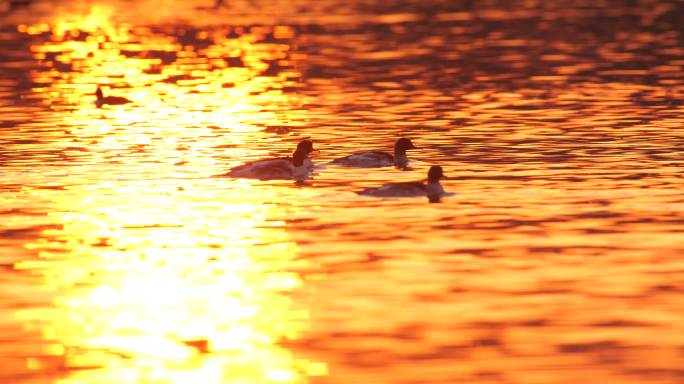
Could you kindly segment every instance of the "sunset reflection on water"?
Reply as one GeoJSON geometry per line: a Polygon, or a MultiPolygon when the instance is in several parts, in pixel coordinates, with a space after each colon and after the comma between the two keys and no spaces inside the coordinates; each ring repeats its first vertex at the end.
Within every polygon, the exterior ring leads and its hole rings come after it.
{"type": "Polygon", "coordinates": [[[42,290],[55,293],[50,307],[19,310],[18,318],[35,328],[52,344],[45,348],[49,357],[28,358],[28,369],[50,372],[64,368],[71,372],[59,383],[150,382],[187,383],[301,383],[306,376],[324,374],[326,365],[297,357],[277,343],[298,337],[309,325],[306,308],[295,308],[287,294],[303,284],[298,274],[290,270],[304,265],[281,222],[287,208],[264,203],[271,193],[257,190],[249,183],[231,184],[225,192],[192,179],[163,180],[183,168],[212,166],[217,160],[206,154],[217,147],[233,155],[249,156],[250,148],[239,146],[244,135],[258,141],[265,126],[279,126],[284,123],[267,109],[284,104],[293,111],[288,118],[297,118],[297,99],[280,91],[297,71],[281,71],[274,77],[260,76],[270,61],[287,60],[289,45],[281,43],[258,44],[268,33],[275,39],[292,36],[288,27],[253,28],[230,37],[230,29],[185,32],[158,30],[114,22],[112,7],[94,6],[87,15],[61,14],[51,24],[19,25],[19,31],[48,38],[30,49],[41,66],[32,72],[33,81],[46,86],[36,90],[60,117],[68,135],[55,134],[50,145],[65,151],[60,160],[101,175],[34,196],[50,201],[50,225],[56,226],[26,246],[39,254],[39,260],[18,262],[15,267],[41,277],[42,290]],[[132,99],[130,105],[95,107],[94,89],[103,84],[105,92],[132,99]],[[134,161],[135,153],[144,153],[144,159],[134,161]],[[239,61],[244,65],[230,66],[230,61],[239,61]],[[91,155],[81,161],[81,153],[91,155]]]}
{"type": "Polygon", "coordinates": [[[214,10],[213,1],[129,0],[56,2],[41,0],[6,14],[0,25],[0,123],[0,382],[13,384],[62,383],[570,384],[578,382],[680,384],[684,359],[684,265],[684,202],[681,197],[684,135],[684,53],[680,28],[681,2],[667,0],[546,2],[530,0],[452,1],[231,0],[214,10]],[[309,184],[220,177],[232,166],[266,156],[288,156],[303,137],[314,140],[316,171],[309,184]],[[454,194],[433,205],[422,198],[386,199],[356,195],[355,191],[393,181],[420,181],[432,164],[441,165],[449,177],[443,187],[454,194]],[[415,144],[409,170],[343,168],[326,162],[359,150],[390,150],[397,137],[410,137],[415,144]],[[97,86],[107,94],[132,100],[122,105],[96,105],[97,86]]]}
{"type": "MultiPolygon", "coordinates": [[[[177,194],[175,185],[159,185],[156,196],[143,193],[146,183],[105,183],[87,188],[67,189],[54,204],[53,221],[64,228],[44,232],[43,239],[28,247],[40,251],[40,260],[18,263],[17,268],[39,274],[45,289],[58,293],[53,302],[55,307],[19,311],[20,318],[39,327],[44,336],[55,343],[57,356],[63,356],[65,366],[74,372],[60,383],[99,382],[165,382],[174,383],[273,382],[294,383],[303,381],[301,375],[325,373],[325,365],[299,359],[277,344],[280,340],[296,338],[308,325],[307,310],[294,308],[286,293],[299,288],[302,279],[290,270],[301,265],[297,258],[297,247],[279,225],[267,224],[267,218],[281,216],[276,206],[260,204],[259,197],[246,202],[241,198],[252,190],[244,187],[228,198],[217,193],[211,203],[193,197],[191,190],[177,194]]],[[[38,370],[51,363],[35,358],[32,363],[38,370]]]]}

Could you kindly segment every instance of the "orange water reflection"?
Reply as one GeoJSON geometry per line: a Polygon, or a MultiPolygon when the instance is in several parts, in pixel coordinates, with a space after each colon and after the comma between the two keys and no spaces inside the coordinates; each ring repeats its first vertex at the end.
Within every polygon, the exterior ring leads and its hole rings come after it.
{"type": "Polygon", "coordinates": [[[43,291],[55,293],[51,306],[20,311],[18,316],[52,343],[45,355],[58,358],[30,358],[27,364],[32,371],[66,371],[61,383],[148,382],[181,383],[302,383],[308,376],[325,374],[326,366],[294,355],[278,343],[298,337],[308,326],[307,310],[295,307],[287,294],[301,286],[302,280],[292,269],[302,267],[297,248],[284,229],[283,217],[293,213],[286,208],[267,203],[272,194],[254,189],[250,183],[227,184],[219,180],[166,179],[181,172],[191,174],[193,167],[226,167],[207,152],[218,147],[230,155],[256,156],[262,151],[241,148],[242,140],[260,140],[265,127],[286,125],[300,118],[297,98],[282,91],[299,75],[294,68],[263,76],[271,65],[291,66],[287,58],[290,47],[278,39],[293,37],[287,27],[255,28],[231,38],[229,29],[187,33],[182,42],[163,31],[115,23],[112,9],[98,5],[85,16],[62,14],[53,23],[19,26],[27,34],[49,34],[48,42],[30,47],[42,68],[34,72],[34,82],[47,85],[38,92],[70,128],[67,137],[56,137],[52,145],[79,157],[79,151],[90,155],[77,165],[102,175],[64,189],[42,191],[32,198],[50,201],[50,221],[54,227],[27,247],[39,253],[39,260],[19,262],[15,267],[40,276],[43,291]],[[108,85],[104,90],[133,100],[133,104],[95,107],[93,92],[98,84],[108,85]],[[291,113],[284,118],[269,109],[285,105],[291,113]],[[263,42],[266,35],[275,42],[263,42]],[[135,154],[146,153],[141,160],[135,154]]]}
{"type": "MultiPolygon", "coordinates": [[[[239,199],[252,190],[248,186],[226,199],[219,196],[219,191],[207,202],[192,196],[192,191],[174,195],[175,185],[159,186],[159,195],[151,196],[139,193],[145,185],[136,186],[107,183],[88,188],[69,190],[55,202],[54,221],[63,225],[63,229],[45,232],[45,238],[30,247],[40,251],[40,260],[20,263],[17,267],[39,273],[47,289],[58,293],[53,307],[20,311],[21,318],[39,326],[46,338],[56,343],[51,352],[64,357],[65,367],[71,371],[63,383],[102,382],[195,382],[212,383],[235,382],[302,382],[304,376],[326,372],[323,365],[296,358],[287,350],[277,345],[280,340],[296,338],[308,326],[306,311],[294,308],[286,293],[299,287],[302,281],[297,274],[289,271],[302,262],[296,260],[297,249],[277,222],[269,220],[282,214],[276,207],[261,204],[258,198],[245,203],[239,199]],[[174,224],[174,217],[182,217],[183,222],[174,224]]],[[[30,363],[41,370],[41,360],[30,363]]]]}
{"type": "Polygon", "coordinates": [[[0,381],[23,384],[56,381],[169,381],[192,374],[192,381],[221,364],[224,383],[284,380],[323,383],[449,384],[454,383],[569,384],[578,382],[680,384],[683,364],[684,220],[682,205],[684,69],[679,2],[667,0],[544,2],[537,1],[361,0],[226,1],[222,10],[184,11],[210,4],[212,0],[83,0],[84,12],[48,11],[43,20],[0,31],[0,53],[14,60],[0,66],[14,78],[0,81],[0,166],[0,247],[0,331],[0,381]],[[361,149],[388,150],[398,135],[411,136],[418,146],[411,171],[320,167],[310,186],[213,178],[232,165],[268,154],[287,154],[299,137],[312,136],[319,148],[317,164],[361,149]],[[431,163],[441,164],[452,178],[444,186],[457,194],[437,205],[421,199],[381,199],[356,196],[355,190],[388,182],[420,180],[431,163]],[[134,103],[95,108],[93,91],[100,82],[108,94],[129,97],[134,103]],[[244,347],[239,354],[224,342],[228,334],[244,347]]]}

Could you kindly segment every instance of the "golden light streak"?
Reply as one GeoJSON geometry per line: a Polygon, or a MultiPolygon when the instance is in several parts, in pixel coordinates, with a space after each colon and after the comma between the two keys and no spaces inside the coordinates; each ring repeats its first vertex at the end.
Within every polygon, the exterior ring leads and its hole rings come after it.
{"type": "MultiPolygon", "coordinates": [[[[261,75],[276,60],[286,60],[290,47],[284,43],[263,43],[264,27],[228,39],[226,30],[198,31],[190,45],[165,32],[116,22],[114,8],[98,6],[85,15],[61,14],[53,23],[19,27],[28,34],[50,33],[50,40],[31,47],[34,56],[45,68],[34,72],[34,81],[48,85],[38,91],[46,104],[62,115],[78,145],[66,139],[55,140],[54,146],[89,154],[88,162],[77,165],[102,176],[68,190],[43,192],[52,205],[51,219],[63,228],[46,232],[31,248],[39,251],[40,260],[19,263],[16,267],[39,275],[46,289],[56,294],[52,307],[19,311],[19,316],[39,329],[54,344],[49,354],[62,357],[68,373],[59,383],[304,383],[307,376],[325,374],[325,365],[294,356],[290,351],[278,345],[282,340],[295,338],[307,329],[308,313],[295,307],[289,293],[303,285],[300,276],[291,270],[299,266],[297,245],[289,239],[282,220],[288,212],[267,202],[268,194],[256,193],[249,183],[233,183],[204,175],[203,182],[186,178],[194,169],[225,168],[229,163],[208,153],[217,146],[225,146],[226,155],[255,156],[263,152],[242,147],[245,140],[264,140],[263,125],[283,125],[301,119],[297,97],[281,91],[297,73],[291,69],[275,76],[261,75]],[[130,98],[131,104],[94,106],[96,85],[103,85],[106,93],[130,98]],[[271,110],[276,105],[292,105],[286,117],[271,110]]],[[[26,362],[31,370],[45,369],[40,358],[26,362]]],[[[274,34],[292,38],[292,31],[280,26],[274,34]]]]}

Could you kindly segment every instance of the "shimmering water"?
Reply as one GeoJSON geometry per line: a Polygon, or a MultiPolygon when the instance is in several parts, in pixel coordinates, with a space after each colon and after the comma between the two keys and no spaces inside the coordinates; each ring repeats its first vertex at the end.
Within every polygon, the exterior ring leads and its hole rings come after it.
{"type": "Polygon", "coordinates": [[[505,383],[684,383],[684,153],[684,71],[683,2],[662,0],[550,2],[529,0],[449,1],[233,0],[214,11],[212,1],[37,1],[2,15],[0,30],[0,383],[377,383],[400,384],[505,383]],[[412,170],[321,167],[310,185],[212,177],[239,163],[265,156],[289,154],[298,140],[310,136],[320,150],[314,157],[318,165],[361,149],[389,149],[398,136],[411,137],[420,149],[412,152],[412,170]],[[441,164],[450,177],[444,188],[457,194],[431,205],[423,198],[383,199],[357,196],[354,191],[391,181],[423,179],[430,164],[441,164]],[[134,103],[96,108],[94,92],[99,83],[107,94],[128,97],[134,103]]]}

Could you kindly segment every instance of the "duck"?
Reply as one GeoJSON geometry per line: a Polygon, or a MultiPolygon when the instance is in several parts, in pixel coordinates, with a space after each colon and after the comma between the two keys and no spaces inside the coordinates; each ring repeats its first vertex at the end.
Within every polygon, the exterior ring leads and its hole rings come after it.
{"type": "Polygon", "coordinates": [[[345,157],[339,158],[332,161],[333,164],[349,167],[374,168],[379,167],[394,166],[400,169],[406,170],[408,166],[408,158],[406,154],[406,150],[418,149],[409,138],[399,138],[394,145],[394,155],[380,151],[371,151],[357,152],[345,157]]]}
{"type": "Polygon", "coordinates": [[[103,105],[121,105],[131,103],[132,101],[124,97],[116,96],[104,96],[103,91],[99,85],[95,93],[97,98],[95,102],[98,107],[100,107],[103,105]]]}
{"type": "Polygon", "coordinates": [[[444,174],[441,166],[433,165],[428,169],[428,179],[426,184],[421,181],[413,182],[403,182],[386,184],[380,187],[372,188],[368,188],[356,193],[360,195],[380,197],[404,197],[427,196],[431,203],[441,202],[441,198],[447,194],[439,181],[443,179],[448,179],[444,174]]]}
{"type": "Polygon", "coordinates": [[[247,178],[265,180],[292,179],[301,182],[310,176],[314,166],[309,154],[314,151],[313,143],[310,139],[300,140],[297,146],[291,157],[272,158],[256,160],[231,168],[229,172],[221,176],[227,176],[237,178],[247,178]]]}

